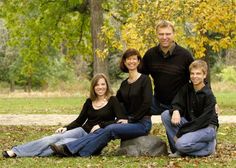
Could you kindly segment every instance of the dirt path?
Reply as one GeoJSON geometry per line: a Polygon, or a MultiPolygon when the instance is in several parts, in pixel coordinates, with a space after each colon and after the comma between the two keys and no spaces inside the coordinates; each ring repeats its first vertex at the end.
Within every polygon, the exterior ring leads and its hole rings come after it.
{"type": "MultiPolygon", "coordinates": [[[[35,114],[29,115],[12,115],[6,114],[4,115],[0,115],[0,125],[65,125],[76,119],[78,115],[56,115],[52,114],[46,115],[39,115],[35,114]]],[[[219,116],[219,122],[222,123],[236,123],[236,115],[221,115],[223,116],[219,116]]],[[[161,121],[160,116],[152,116],[152,122],[155,123],[160,123],[161,121]]]]}

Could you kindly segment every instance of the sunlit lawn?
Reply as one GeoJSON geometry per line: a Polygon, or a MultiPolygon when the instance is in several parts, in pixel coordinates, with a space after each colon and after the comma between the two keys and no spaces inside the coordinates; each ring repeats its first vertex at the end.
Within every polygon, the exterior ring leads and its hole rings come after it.
{"type": "MultiPolygon", "coordinates": [[[[219,128],[218,135],[218,151],[216,155],[210,157],[196,158],[190,158],[188,157],[175,159],[171,159],[165,156],[159,157],[136,157],[114,156],[113,153],[115,149],[120,145],[118,140],[110,142],[108,147],[103,150],[102,156],[97,156],[86,158],[75,157],[67,158],[52,157],[40,158],[39,157],[29,158],[5,159],[0,156],[0,163],[1,167],[77,167],[132,167],[130,168],[139,167],[167,167],[172,168],[187,167],[234,167],[236,164],[236,124],[224,124],[219,128]]],[[[64,97],[50,98],[44,97],[46,98],[0,98],[0,114],[78,114],[78,113],[82,107],[85,97],[64,97]]],[[[11,147],[11,146],[39,138],[45,135],[51,134],[57,127],[53,126],[48,127],[44,126],[0,126],[0,147],[1,151],[5,150],[11,147]]],[[[219,92],[221,93],[215,93],[217,101],[220,106],[222,115],[236,115],[236,92],[219,92]]],[[[160,135],[167,142],[163,126],[159,124],[154,126],[151,133],[155,135],[160,135]]]]}
{"type": "Polygon", "coordinates": [[[236,92],[215,92],[215,95],[217,99],[217,103],[218,103],[222,112],[221,114],[224,115],[236,115],[236,92]]]}
{"type": "MultiPolygon", "coordinates": [[[[53,167],[98,167],[96,168],[105,167],[128,167],[132,168],[137,167],[150,167],[148,168],[161,167],[178,168],[182,167],[186,168],[193,167],[201,167],[205,168],[210,167],[235,167],[236,163],[236,124],[223,124],[218,131],[218,147],[217,154],[211,157],[195,158],[190,158],[188,157],[175,159],[171,159],[165,156],[159,157],[134,157],[114,156],[113,154],[115,149],[120,145],[118,140],[110,142],[108,147],[105,148],[101,156],[85,158],[76,157],[66,158],[53,157],[39,158],[40,157],[28,158],[6,159],[0,157],[0,163],[1,167],[20,167],[24,168],[33,167],[53,167]]],[[[47,97],[43,98],[0,98],[0,114],[78,114],[82,107],[85,97],[62,97],[50,98],[47,97]]],[[[45,135],[51,134],[57,127],[53,126],[48,127],[44,126],[37,127],[33,126],[0,126],[0,147],[1,151],[10,148],[11,146],[39,138],[45,135]]],[[[221,109],[221,115],[236,115],[236,92],[216,92],[217,101],[221,109]]],[[[160,124],[155,126],[151,133],[155,135],[159,135],[166,141],[164,129],[160,124]]]]}
{"type": "Polygon", "coordinates": [[[28,98],[0,98],[0,114],[78,114],[80,111],[85,100],[85,97],[60,97],[52,98],[54,97],[47,98],[49,97],[41,98],[30,98],[26,97],[28,98]]]}
{"type": "MultiPolygon", "coordinates": [[[[54,98],[52,97],[50,98],[46,97],[44,98],[0,98],[0,114],[78,114],[80,111],[85,100],[85,97],[58,97],[54,98]]],[[[236,92],[215,92],[215,94],[216,98],[221,110],[221,115],[236,115],[236,92]]]]}
{"type": "MultiPolygon", "coordinates": [[[[171,159],[166,156],[158,157],[136,157],[114,156],[114,150],[120,145],[118,140],[110,142],[108,146],[103,151],[101,156],[91,157],[87,158],[73,157],[68,158],[52,157],[47,157],[43,158],[37,157],[31,158],[27,158],[7,159],[0,157],[0,163],[1,167],[20,167],[25,168],[32,167],[37,168],[46,167],[50,168],[59,167],[80,167],[97,168],[106,167],[110,168],[117,167],[125,167],[132,168],[139,167],[150,168],[163,167],[176,168],[203,167],[201,168],[214,167],[218,168],[220,167],[224,168],[226,167],[230,168],[235,167],[236,163],[236,143],[236,124],[225,124],[220,127],[218,134],[218,147],[217,154],[213,156],[208,157],[196,158],[184,157],[186,158],[171,159]]],[[[1,151],[9,148],[14,145],[29,141],[43,136],[51,134],[57,127],[53,126],[49,127],[7,126],[0,126],[0,147],[1,151]]],[[[151,133],[155,135],[160,135],[165,141],[166,139],[165,134],[163,126],[159,125],[155,125],[151,133]]]]}

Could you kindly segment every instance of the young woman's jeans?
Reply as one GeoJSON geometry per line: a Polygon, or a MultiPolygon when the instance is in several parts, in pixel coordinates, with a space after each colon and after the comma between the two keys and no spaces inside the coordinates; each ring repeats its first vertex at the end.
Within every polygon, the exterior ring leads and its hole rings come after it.
{"type": "Polygon", "coordinates": [[[85,157],[86,156],[90,156],[96,154],[102,150],[112,139],[121,139],[123,140],[135,138],[141,136],[146,135],[148,134],[150,130],[152,125],[151,120],[150,118],[143,118],[138,122],[134,123],[122,124],[112,124],[108,126],[103,129],[100,129],[80,139],[65,144],[69,150],[72,154],[81,156],[85,157]]]}
{"type": "Polygon", "coordinates": [[[25,144],[16,146],[12,148],[13,152],[18,156],[16,157],[21,157],[40,156],[48,156],[52,154],[53,154],[53,152],[50,148],[49,145],[53,143],[57,144],[58,145],[66,143],[80,138],[88,134],[85,132],[83,128],[79,127],[74,129],[66,131],[65,133],[60,134],[54,134],[50,136],[47,136],[37,140],[26,143],[25,144]]]}
{"type": "Polygon", "coordinates": [[[216,140],[216,130],[212,127],[208,127],[192,132],[187,133],[178,138],[176,142],[175,143],[174,138],[179,129],[184,123],[189,122],[184,118],[182,116],[180,124],[177,126],[172,125],[171,121],[171,117],[168,109],[161,114],[161,118],[166,130],[166,132],[171,150],[172,152],[173,153],[177,151],[182,154],[193,156],[206,156],[211,154],[215,152],[216,140]]]}

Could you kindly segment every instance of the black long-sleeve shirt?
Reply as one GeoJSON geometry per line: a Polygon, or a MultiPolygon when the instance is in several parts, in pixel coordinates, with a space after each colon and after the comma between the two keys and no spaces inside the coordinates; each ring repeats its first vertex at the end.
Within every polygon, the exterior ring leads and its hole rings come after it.
{"type": "Polygon", "coordinates": [[[81,112],[77,119],[65,127],[69,130],[78,127],[82,127],[85,131],[89,133],[93,126],[97,125],[97,124],[102,128],[110,124],[115,123],[115,119],[125,119],[127,118],[123,111],[119,102],[115,96],[111,96],[106,105],[100,109],[94,109],[92,105],[92,102],[90,98],[88,98],[84,104],[81,112]]]}
{"type": "Polygon", "coordinates": [[[218,121],[218,117],[215,111],[215,107],[216,101],[215,97],[210,88],[206,85],[200,90],[196,92],[195,91],[192,85],[192,84],[189,83],[184,86],[181,89],[177,94],[172,102],[172,106],[173,108],[170,112],[171,116],[174,110],[179,110],[181,116],[186,118],[189,122],[188,122],[181,126],[176,136],[180,137],[184,134],[198,130],[206,127],[210,124],[214,125],[218,127],[219,126],[218,121]]]}
{"type": "Polygon", "coordinates": [[[136,81],[132,83],[128,83],[128,79],[124,80],[121,84],[116,96],[118,99],[120,103],[122,103],[125,108],[125,110],[128,114],[129,118],[129,122],[136,122],[141,119],[145,116],[148,115],[150,116],[150,109],[152,98],[152,90],[151,81],[149,77],[145,75],[142,74],[136,81]]]}
{"type": "Polygon", "coordinates": [[[160,45],[154,47],[148,50],[145,54],[143,58],[143,67],[142,72],[145,74],[150,74],[152,77],[154,81],[154,94],[157,100],[164,104],[169,105],[170,105],[174,97],[177,93],[179,89],[185,85],[189,80],[189,69],[188,71],[189,66],[193,60],[191,53],[177,44],[176,45],[173,51],[168,57],[164,57],[160,45]]]}

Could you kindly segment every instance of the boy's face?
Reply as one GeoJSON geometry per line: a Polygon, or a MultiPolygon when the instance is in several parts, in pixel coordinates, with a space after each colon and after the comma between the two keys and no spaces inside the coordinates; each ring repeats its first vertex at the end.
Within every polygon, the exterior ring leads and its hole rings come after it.
{"type": "Polygon", "coordinates": [[[193,85],[200,85],[204,84],[204,79],[206,78],[206,74],[201,70],[203,69],[197,68],[192,68],[190,72],[190,80],[192,81],[193,85]]]}

